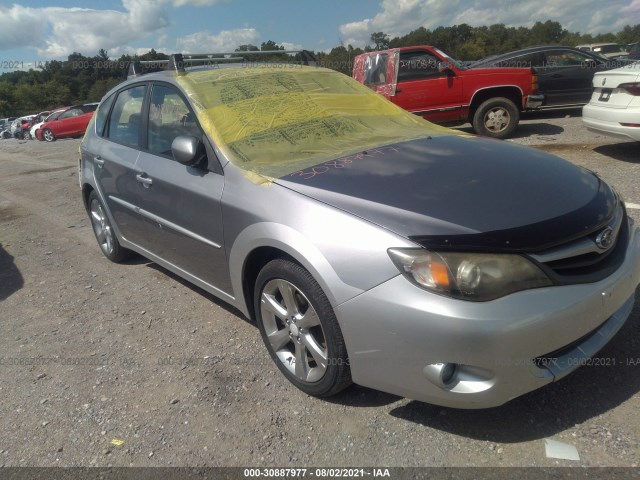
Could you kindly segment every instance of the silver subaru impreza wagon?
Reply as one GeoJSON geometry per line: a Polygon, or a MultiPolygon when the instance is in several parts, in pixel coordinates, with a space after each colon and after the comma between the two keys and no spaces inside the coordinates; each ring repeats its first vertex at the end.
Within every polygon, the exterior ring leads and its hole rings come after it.
{"type": "Polygon", "coordinates": [[[131,77],[104,96],[82,142],[79,170],[82,196],[102,254],[117,263],[135,251],[232,305],[256,322],[272,360],[289,381],[309,395],[328,396],[356,384],[431,403],[460,408],[490,408],[564,377],[597,352],[614,336],[630,315],[640,277],[640,236],[618,194],[594,173],[540,151],[448,130],[406,112],[349,77],[327,69],[294,65],[264,65],[182,69],[177,56],[169,62],[179,68],[131,77]]]}

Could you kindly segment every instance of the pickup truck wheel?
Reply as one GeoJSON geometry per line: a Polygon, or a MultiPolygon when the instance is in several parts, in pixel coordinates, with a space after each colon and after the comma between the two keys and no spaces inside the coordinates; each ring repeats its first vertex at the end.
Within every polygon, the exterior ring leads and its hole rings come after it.
{"type": "Polygon", "coordinates": [[[515,104],[509,99],[501,97],[489,99],[482,103],[475,112],[472,123],[475,131],[481,135],[496,138],[506,138],[511,135],[517,126],[519,119],[519,111],[515,104]]]}

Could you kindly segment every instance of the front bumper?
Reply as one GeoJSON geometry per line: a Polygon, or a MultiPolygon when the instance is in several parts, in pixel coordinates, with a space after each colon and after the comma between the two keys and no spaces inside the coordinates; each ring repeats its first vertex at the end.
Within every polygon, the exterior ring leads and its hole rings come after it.
{"type": "Polygon", "coordinates": [[[544,104],[545,98],[543,94],[531,94],[533,95],[528,95],[525,102],[525,109],[535,109],[540,107],[544,104]]]}
{"type": "Polygon", "coordinates": [[[621,108],[602,107],[597,105],[588,104],[583,107],[583,122],[587,129],[593,132],[631,140],[640,141],[640,127],[623,126],[621,123],[637,124],[640,123],[640,108],[634,107],[625,109],[621,108]]]}
{"type": "Polygon", "coordinates": [[[636,288],[640,281],[640,230],[631,226],[625,261],[615,273],[598,283],[542,288],[520,292],[489,302],[467,302],[432,294],[413,285],[400,275],[338,306],[336,312],[348,350],[353,381],[361,385],[429,403],[458,408],[487,408],[499,405],[569,374],[604,346],[622,326],[630,314],[634,301],[636,288]],[[457,364],[453,379],[444,386],[433,379],[439,364],[457,364]],[[556,357],[552,362],[537,366],[535,358],[549,355],[551,351],[556,357]]]}

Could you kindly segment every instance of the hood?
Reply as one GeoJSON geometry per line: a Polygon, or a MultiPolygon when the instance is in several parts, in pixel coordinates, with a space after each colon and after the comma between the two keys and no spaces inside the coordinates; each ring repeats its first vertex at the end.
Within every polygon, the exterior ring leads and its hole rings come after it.
{"type": "Polygon", "coordinates": [[[410,141],[377,148],[327,162],[277,179],[278,184],[379,225],[428,247],[501,251],[536,251],[569,241],[592,232],[605,225],[613,215],[618,200],[611,188],[593,173],[547,153],[497,140],[451,135],[410,141]]]}

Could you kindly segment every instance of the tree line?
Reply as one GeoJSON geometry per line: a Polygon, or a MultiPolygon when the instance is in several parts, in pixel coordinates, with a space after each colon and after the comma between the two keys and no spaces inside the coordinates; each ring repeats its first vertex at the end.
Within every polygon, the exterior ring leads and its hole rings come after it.
{"type": "MultiPolygon", "coordinates": [[[[532,27],[508,27],[503,24],[475,27],[464,24],[447,27],[441,26],[432,30],[420,27],[401,37],[391,37],[383,32],[375,32],[370,36],[371,43],[364,48],[355,48],[351,45],[339,45],[327,52],[316,52],[320,65],[351,75],[353,58],[363,52],[414,45],[432,45],[438,47],[454,58],[461,60],[476,60],[489,55],[499,54],[533,45],[554,44],[574,46],[583,43],[609,42],[629,44],[640,40],[640,24],[625,27],[619,32],[594,35],[567,31],[557,22],[549,20],[545,22],[536,22],[532,27]]],[[[28,70],[17,70],[0,75],[0,117],[16,116],[48,110],[67,105],[99,101],[108,90],[125,79],[131,62],[142,61],[167,60],[167,55],[151,50],[143,55],[123,55],[117,59],[110,59],[107,52],[101,49],[96,56],[91,57],[76,53],[69,55],[66,61],[47,61],[28,70]]],[[[250,44],[242,45],[235,50],[242,57],[243,52],[285,50],[282,46],[270,40],[258,46],[250,44]]],[[[262,53],[243,56],[249,61],[286,61],[290,58],[285,54],[262,53]]]]}

